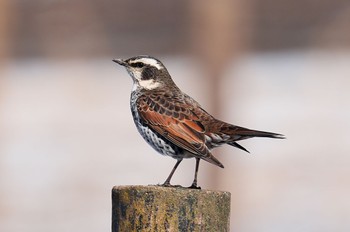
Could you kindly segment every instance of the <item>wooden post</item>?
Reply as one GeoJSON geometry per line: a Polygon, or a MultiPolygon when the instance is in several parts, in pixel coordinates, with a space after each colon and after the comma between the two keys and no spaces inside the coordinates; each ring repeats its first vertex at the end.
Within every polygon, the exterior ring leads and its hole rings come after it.
{"type": "Polygon", "coordinates": [[[112,232],[135,231],[150,231],[154,232],[167,231],[204,231],[208,232],[213,231],[218,231],[222,232],[229,231],[230,199],[230,193],[226,192],[205,190],[199,190],[183,188],[177,188],[154,186],[115,186],[112,191],[112,232]]]}

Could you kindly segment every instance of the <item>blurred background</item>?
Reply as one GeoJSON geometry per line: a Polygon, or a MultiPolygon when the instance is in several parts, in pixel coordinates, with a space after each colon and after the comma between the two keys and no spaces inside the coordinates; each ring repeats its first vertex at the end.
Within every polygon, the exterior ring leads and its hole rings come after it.
{"type": "MultiPolygon", "coordinates": [[[[112,62],[112,58],[126,58],[141,54],[153,55],[163,61],[178,86],[197,100],[216,117],[241,126],[285,134],[288,140],[254,139],[241,142],[252,154],[226,146],[213,151],[217,158],[226,165],[224,170],[202,161],[199,173],[199,185],[205,188],[232,192],[231,219],[231,231],[239,232],[306,231],[325,232],[350,231],[350,149],[349,140],[350,122],[350,2],[346,0],[245,0],[193,1],[79,0],[68,1],[58,0],[0,0],[0,232],[110,231],[111,222],[111,207],[110,192],[114,185],[143,185],[163,183],[175,163],[173,159],[159,155],[142,140],[134,126],[129,107],[129,99],[132,82],[125,70],[112,62]]],[[[185,160],[173,177],[173,184],[191,185],[195,160],[185,160]]]]}

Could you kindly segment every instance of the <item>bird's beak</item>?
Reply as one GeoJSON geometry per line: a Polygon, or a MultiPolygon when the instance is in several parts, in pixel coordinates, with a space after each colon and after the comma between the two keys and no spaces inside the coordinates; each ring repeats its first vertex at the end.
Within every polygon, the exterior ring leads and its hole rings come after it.
{"type": "Polygon", "coordinates": [[[127,66],[127,64],[124,60],[120,59],[113,59],[112,61],[118,64],[123,66],[127,66]]]}

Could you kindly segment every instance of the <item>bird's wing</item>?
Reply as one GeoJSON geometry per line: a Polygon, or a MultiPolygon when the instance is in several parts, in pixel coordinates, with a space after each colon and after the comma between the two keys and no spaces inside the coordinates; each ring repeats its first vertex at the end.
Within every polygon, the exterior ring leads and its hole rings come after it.
{"type": "Polygon", "coordinates": [[[141,96],[137,101],[139,115],[148,126],[159,134],[179,147],[188,151],[196,157],[201,158],[211,163],[221,166],[223,165],[214,157],[211,154],[205,143],[205,128],[200,122],[198,116],[194,114],[191,107],[181,102],[177,102],[172,99],[159,98],[150,96],[141,96]]]}

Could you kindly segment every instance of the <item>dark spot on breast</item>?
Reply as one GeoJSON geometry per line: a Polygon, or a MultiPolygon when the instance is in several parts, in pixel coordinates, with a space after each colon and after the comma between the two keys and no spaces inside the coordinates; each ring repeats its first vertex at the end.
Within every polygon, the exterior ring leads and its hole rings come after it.
{"type": "Polygon", "coordinates": [[[169,106],[169,102],[163,99],[164,101],[163,106],[166,108],[170,107],[169,106]]]}
{"type": "Polygon", "coordinates": [[[154,104],[154,108],[153,106],[154,111],[158,112],[159,108],[160,108],[158,104],[154,104]]]}
{"type": "Polygon", "coordinates": [[[163,105],[165,104],[165,99],[164,98],[160,98],[159,101],[160,104],[163,105]]]}
{"type": "Polygon", "coordinates": [[[159,107],[159,112],[160,114],[164,114],[165,112],[164,108],[163,107],[159,107]]]}
{"type": "Polygon", "coordinates": [[[148,106],[149,105],[150,105],[152,101],[150,98],[147,98],[146,102],[148,106]]]}
{"type": "Polygon", "coordinates": [[[155,102],[151,101],[150,102],[149,106],[152,108],[156,105],[155,102]]]}
{"type": "Polygon", "coordinates": [[[165,110],[165,112],[167,116],[172,116],[172,112],[167,110],[166,112],[165,110]]]}
{"type": "Polygon", "coordinates": [[[155,101],[158,102],[161,100],[161,97],[158,95],[155,96],[155,101]]]}

